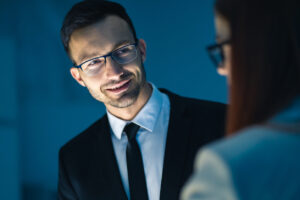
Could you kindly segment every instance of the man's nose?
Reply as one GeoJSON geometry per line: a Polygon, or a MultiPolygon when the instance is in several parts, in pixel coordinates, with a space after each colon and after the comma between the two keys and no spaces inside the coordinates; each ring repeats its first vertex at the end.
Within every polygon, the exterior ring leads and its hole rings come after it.
{"type": "Polygon", "coordinates": [[[123,69],[122,65],[118,63],[114,60],[113,61],[112,57],[107,57],[106,59],[105,68],[106,72],[106,76],[111,79],[118,78],[123,74],[123,69]]]}

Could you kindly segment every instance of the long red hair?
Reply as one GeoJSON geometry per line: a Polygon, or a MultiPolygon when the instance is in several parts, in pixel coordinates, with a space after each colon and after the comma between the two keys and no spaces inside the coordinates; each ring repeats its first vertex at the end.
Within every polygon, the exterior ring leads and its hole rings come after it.
{"type": "Polygon", "coordinates": [[[276,1],[264,0],[217,0],[215,6],[216,12],[229,21],[231,32],[232,57],[230,93],[229,98],[230,104],[227,116],[227,134],[229,135],[249,125],[263,123],[287,105],[292,99],[300,94],[300,4],[295,0],[276,1]]]}

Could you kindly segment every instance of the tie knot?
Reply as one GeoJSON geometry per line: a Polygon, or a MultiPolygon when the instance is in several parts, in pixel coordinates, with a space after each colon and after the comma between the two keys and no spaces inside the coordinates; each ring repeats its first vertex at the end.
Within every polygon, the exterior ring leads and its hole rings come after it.
{"type": "Polygon", "coordinates": [[[134,123],[130,123],[126,125],[124,129],[124,131],[126,134],[129,140],[131,140],[135,139],[137,132],[140,127],[140,126],[134,123]]]}

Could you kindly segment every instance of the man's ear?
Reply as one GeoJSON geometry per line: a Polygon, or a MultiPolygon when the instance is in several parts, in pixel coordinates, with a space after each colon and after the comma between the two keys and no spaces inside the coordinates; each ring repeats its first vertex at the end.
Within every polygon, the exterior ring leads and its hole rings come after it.
{"type": "Polygon", "coordinates": [[[78,69],[74,67],[73,66],[70,70],[70,72],[72,76],[81,86],[85,87],[85,84],[81,77],[79,70],[80,69],[78,69]]]}
{"type": "Polygon", "coordinates": [[[143,64],[145,62],[146,56],[146,43],[143,39],[139,39],[139,46],[138,44],[139,48],[139,49],[141,53],[143,64]]]}

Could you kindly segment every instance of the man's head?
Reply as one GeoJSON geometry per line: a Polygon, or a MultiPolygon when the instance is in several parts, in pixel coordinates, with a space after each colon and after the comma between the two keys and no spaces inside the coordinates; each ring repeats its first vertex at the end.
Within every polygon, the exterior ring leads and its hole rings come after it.
{"type": "Polygon", "coordinates": [[[134,104],[139,97],[146,84],[145,71],[143,65],[146,55],[146,45],[144,39],[137,40],[136,34],[133,25],[124,8],[120,5],[116,3],[105,1],[85,1],[74,5],[65,18],[61,31],[61,35],[64,46],[74,65],[70,70],[73,77],[80,85],[87,87],[92,96],[96,99],[104,103],[107,107],[124,108],[134,104]]]}
{"type": "Polygon", "coordinates": [[[72,34],[75,30],[86,27],[102,20],[106,17],[110,15],[115,15],[121,18],[126,21],[129,26],[135,40],[137,40],[136,32],[132,22],[126,11],[124,7],[117,3],[108,1],[98,0],[91,0],[89,1],[83,1],[75,4],[67,14],[64,20],[63,25],[61,29],[61,38],[65,49],[68,54],[69,52],[69,41],[72,34]]]}

